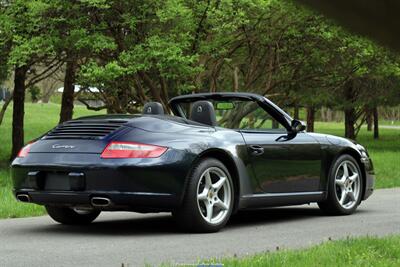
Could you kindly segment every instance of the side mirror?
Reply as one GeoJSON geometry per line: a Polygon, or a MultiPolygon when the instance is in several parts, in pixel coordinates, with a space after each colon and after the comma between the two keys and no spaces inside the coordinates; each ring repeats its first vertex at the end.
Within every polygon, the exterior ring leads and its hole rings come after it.
{"type": "Polygon", "coordinates": [[[304,124],[305,123],[299,120],[295,119],[293,120],[292,120],[291,124],[291,128],[292,132],[296,133],[306,130],[306,125],[304,124]]]}

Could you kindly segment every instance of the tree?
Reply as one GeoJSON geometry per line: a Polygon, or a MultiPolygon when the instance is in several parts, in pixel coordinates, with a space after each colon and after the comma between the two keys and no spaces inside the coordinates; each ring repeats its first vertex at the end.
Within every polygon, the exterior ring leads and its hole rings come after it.
{"type": "Polygon", "coordinates": [[[96,86],[101,92],[95,96],[105,103],[108,112],[120,113],[135,112],[148,98],[161,102],[167,109],[167,103],[170,96],[190,89],[189,82],[191,77],[198,69],[195,65],[197,57],[189,52],[193,29],[192,14],[187,6],[179,1],[154,1],[150,4],[146,2],[132,1],[114,1],[109,4],[108,8],[96,14],[96,20],[104,29],[101,33],[109,38],[116,47],[110,51],[101,53],[83,65],[79,77],[79,82],[87,87],[96,86]]]}
{"type": "Polygon", "coordinates": [[[368,116],[369,110],[373,110],[386,101],[382,100],[389,95],[396,86],[390,82],[397,79],[400,72],[398,70],[397,57],[386,50],[362,38],[347,35],[339,37],[344,44],[337,53],[344,58],[340,60],[340,67],[344,69],[348,74],[343,76],[343,86],[334,92],[336,99],[342,100],[334,105],[343,109],[345,114],[345,136],[352,139],[355,139],[362,125],[366,120],[368,116]]]}
{"type": "Polygon", "coordinates": [[[46,0],[46,8],[41,15],[46,20],[42,20],[47,30],[47,35],[53,39],[54,50],[59,56],[65,64],[64,83],[64,89],[62,94],[62,98],[59,123],[72,119],[75,95],[75,90],[76,78],[82,64],[101,50],[105,54],[115,47],[112,40],[102,34],[101,29],[104,25],[95,23],[97,19],[96,16],[109,8],[105,1],[78,1],[46,0]]]}
{"type": "MultiPolygon", "coordinates": [[[[0,65],[0,86],[8,78],[9,74],[8,64],[5,64],[8,60],[11,47],[11,43],[6,34],[8,26],[8,18],[4,13],[7,3],[0,1],[0,62],[2,62],[0,65]]],[[[12,100],[11,96],[7,99],[6,99],[0,111],[0,126],[5,114],[6,109],[12,100]]]]}
{"type": "Polygon", "coordinates": [[[2,43],[7,43],[10,48],[7,64],[7,68],[12,68],[14,73],[13,108],[12,139],[12,145],[11,160],[15,157],[24,144],[24,111],[25,89],[28,88],[51,74],[53,70],[60,66],[56,57],[52,53],[52,40],[44,36],[43,23],[40,15],[45,7],[43,3],[38,1],[34,2],[23,0],[16,0],[11,3],[3,4],[2,9],[3,13],[1,21],[2,43]],[[40,63],[47,65],[38,72],[35,67],[40,63]]]}

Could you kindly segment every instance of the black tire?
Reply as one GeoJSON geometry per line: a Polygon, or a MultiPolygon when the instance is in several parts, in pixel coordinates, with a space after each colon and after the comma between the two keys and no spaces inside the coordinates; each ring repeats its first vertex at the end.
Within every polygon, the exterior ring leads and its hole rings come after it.
{"type": "MultiPolygon", "coordinates": [[[[177,210],[172,213],[178,225],[185,231],[203,233],[217,232],[225,226],[232,213],[234,201],[234,186],[229,172],[222,162],[213,158],[205,158],[196,164],[193,168],[188,178],[188,182],[182,206],[177,210]],[[203,217],[201,209],[202,204],[198,204],[198,188],[201,184],[200,180],[205,172],[211,168],[217,168],[223,171],[227,179],[225,181],[230,188],[230,190],[224,187],[223,194],[227,194],[228,198],[230,199],[228,207],[224,216],[225,217],[221,217],[221,221],[214,223],[210,223],[203,217]]],[[[218,198],[219,191],[215,191],[218,198]]],[[[219,215],[219,211],[215,213],[219,215]]],[[[209,200],[203,200],[206,202],[209,200]]]]}
{"type": "Polygon", "coordinates": [[[364,187],[362,173],[359,164],[351,155],[345,154],[338,157],[331,167],[329,174],[327,198],[326,200],[318,203],[319,208],[325,213],[331,215],[349,215],[355,212],[357,208],[361,202],[362,199],[363,185],[364,187]],[[359,190],[357,195],[354,199],[354,204],[352,207],[346,208],[342,205],[340,203],[337,191],[338,189],[336,183],[336,175],[340,170],[337,169],[345,162],[349,162],[352,163],[358,173],[359,190]]]}
{"type": "Polygon", "coordinates": [[[99,215],[101,211],[94,210],[82,213],[82,214],[77,212],[71,208],[67,207],[46,206],[46,209],[49,216],[54,220],[62,224],[71,225],[79,225],[88,224],[95,220],[99,215]]]}

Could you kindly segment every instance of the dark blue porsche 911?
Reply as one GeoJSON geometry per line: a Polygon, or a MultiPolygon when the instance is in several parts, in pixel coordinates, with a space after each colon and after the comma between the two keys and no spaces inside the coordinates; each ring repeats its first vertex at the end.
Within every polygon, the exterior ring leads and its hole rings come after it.
{"type": "Polygon", "coordinates": [[[12,169],[15,197],[21,201],[44,205],[48,213],[55,221],[65,224],[83,224],[92,222],[102,211],[171,212],[179,225],[189,231],[204,232],[214,232],[220,230],[227,222],[232,214],[239,210],[317,202],[320,208],[326,213],[340,215],[353,213],[361,202],[373,193],[374,179],[373,166],[366,150],[363,146],[346,139],[324,134],[307,133],[303,123],[291,117],[265,97],[247,93],[212,93],[181,96],[173,98],[169,104],[173,114],[165,114],[162,105],[154,102],[146,104],[142,115],[110,115],[86,117],[69,121],[59,125],[40,138],[24,147],[12,164],[12,169]]]}

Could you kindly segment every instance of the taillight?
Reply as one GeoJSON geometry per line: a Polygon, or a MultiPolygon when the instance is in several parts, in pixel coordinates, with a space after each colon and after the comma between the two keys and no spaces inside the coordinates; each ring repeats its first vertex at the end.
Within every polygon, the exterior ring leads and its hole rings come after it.
{"type": "Polygon", "coordinates": [[[18,153],[17,157],[23,158],[27,156],[30,150],[32,145],[33,145],[33,141],[32,143],[29,143],[22,148],[18,153]]]}
{"type": "Polygon", "coordinates": [[[118,142],[114,141],[109,143],[102,153],[100,158],[156,158],[161,156],[168,148],[159,146],[145,144],[130,142],[118,142]]]}

